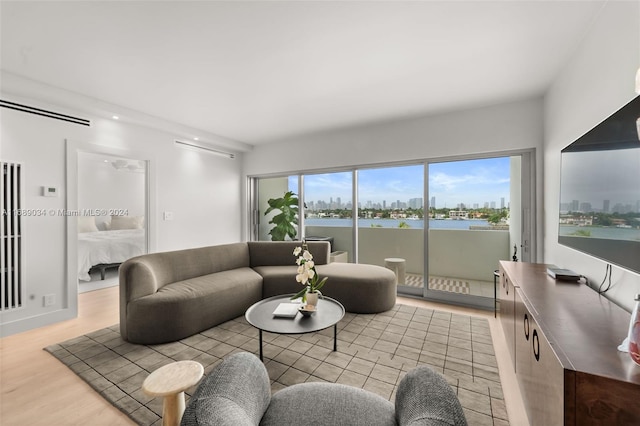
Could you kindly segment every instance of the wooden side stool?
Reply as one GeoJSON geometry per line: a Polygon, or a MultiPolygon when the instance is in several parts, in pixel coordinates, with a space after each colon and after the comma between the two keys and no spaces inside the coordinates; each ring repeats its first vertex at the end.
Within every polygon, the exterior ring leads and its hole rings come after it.
{"type": "Polygon", "coordinates": [[[184,391],[198,383],[204,374],[204,368],[200,363],[193,361],[178,361],[164,366],[151,373],[143,382],[142,388],[145,393],[150,396],[160,396],[164,397],[163,405],[162,426],[179,426],[183,414],[185,409],[185,402],[184,391]]]}

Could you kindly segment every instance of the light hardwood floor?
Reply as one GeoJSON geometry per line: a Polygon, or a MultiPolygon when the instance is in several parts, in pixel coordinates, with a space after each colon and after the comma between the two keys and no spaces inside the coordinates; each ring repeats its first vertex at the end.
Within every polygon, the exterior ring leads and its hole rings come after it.
{"type": "MultiPolygon", "coordinates": [[[[131,420],[107,402],[58,360],[42,349],[47,346],[115,324],[119,321],[118,300],[118,287],[114,287],[79,294],[79,314],[78,318],[0,339],[0,424],[4,426],[43,425],[134,425],[131,420]]],[[[491,328],[508,413],[511,426],[528,426],[518,386],[512,369],[503,334],[498,321],[489,312],[433,303],[411,298],[398,298],[399,303],[442,310],[487,318],[491,328]]]]}

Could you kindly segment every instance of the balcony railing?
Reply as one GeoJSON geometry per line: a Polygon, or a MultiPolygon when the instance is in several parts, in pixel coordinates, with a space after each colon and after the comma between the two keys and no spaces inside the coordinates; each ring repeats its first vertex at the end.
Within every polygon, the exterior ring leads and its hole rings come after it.
{"type": "MultiPolygon", "coordinates": [[[[493,271],[498,268],[498,261],[510,258],[509,247],[509,232],[505,230],[478,230],[430,229],[428,237],[429,276],[445,277],[493,283],[493,271]]],[[[363,263],[384,266],[384,258],[397,257],[407,260],[405,265],[407,274],[424,275],[424,229],[385,228],[358,228],[359,246],[359,263],[363,263]]],[[[348,227],[328,226],[306,226],[305,235],[334,237],[332,251],[343,251],[349,253],[349,261],[353,262],[352,228],[348,227]]]]}

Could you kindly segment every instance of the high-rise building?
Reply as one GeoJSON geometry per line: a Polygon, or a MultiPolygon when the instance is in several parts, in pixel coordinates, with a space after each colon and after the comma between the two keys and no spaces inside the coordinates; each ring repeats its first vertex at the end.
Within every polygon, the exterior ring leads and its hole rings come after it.
{"type": "Polygon", "coordinates": [[[500,204],[500,208],[503,209],[505,208],[505,198],[503,197],[501,197],[500,204]]]}
{"type": "Polygon", "coordinates": [[[585,212],[591,212],[592,210],[592,208],[591,203],[587,202],[584,202],[580,203],[580,210],[578,211],[585,212]]]}
{"type": "Polygon", "coordinates": [[[408,204],[410,208],[417,209],[422,208],[423,206],[423,199],[421,198],[413,198],[411,199],[410,199],[408,204]]]}
{"type": "Polygon", "coordinates": [[[603,203],[603,211],[604,213],[608,213],[610,210],[610,200],[604,200],[603,203]]]}
{"type": "Polygon", "coordinates": [[[431,198],[429,207],[435,209],[436,207],[436,198],[437,197],[433,196],[431,198]]]}

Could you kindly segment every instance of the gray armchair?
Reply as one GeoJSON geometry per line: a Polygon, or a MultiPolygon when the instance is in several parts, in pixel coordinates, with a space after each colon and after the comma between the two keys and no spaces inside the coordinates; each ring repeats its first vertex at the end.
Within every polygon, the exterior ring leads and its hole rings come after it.
{"type": "Polygon", "coordinates": [[[211,425],[224,426],[275,425],[279,426],[296,425],[361,425],[365,426],[388,425],[434,426],[455,425],[467,425],[461,406],[452,388],[441,375],[425,366],[417,367],[408,372],[398,386],[395,405],[381,397],[365,390],[340,384],[311,382],[290,386],[271,395],[269,377],[266,369],[256,356],[248,353],[237,353],[224,360],[203,380],[190,400],[182,418],[181,426],[211,425]]]}

